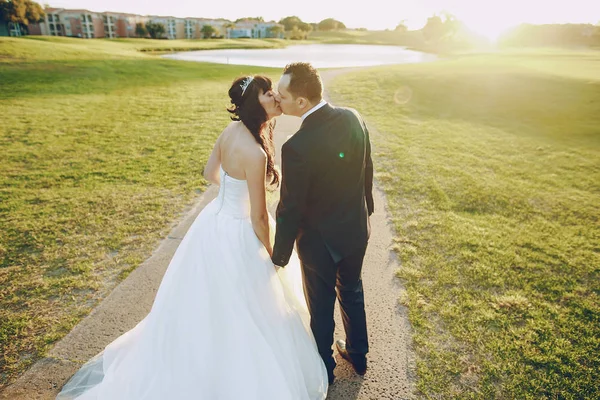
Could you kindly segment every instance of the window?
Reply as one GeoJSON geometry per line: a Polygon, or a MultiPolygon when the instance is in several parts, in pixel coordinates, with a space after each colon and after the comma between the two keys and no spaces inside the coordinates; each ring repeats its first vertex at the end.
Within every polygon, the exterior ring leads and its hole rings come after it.
{"type": "Polygon", "coordinates": [[[52,14],[48,14],[48,20],[49,22],[53,22],[53,16],[52,14]]]}
{"type": "Polygon", "coordinates": [[[9,31],[10,29],[9,35],[12,36],[17,37],[21,36],[21,33],[20,24],[16,23],[9,23],[8,25],[9,31]]]}

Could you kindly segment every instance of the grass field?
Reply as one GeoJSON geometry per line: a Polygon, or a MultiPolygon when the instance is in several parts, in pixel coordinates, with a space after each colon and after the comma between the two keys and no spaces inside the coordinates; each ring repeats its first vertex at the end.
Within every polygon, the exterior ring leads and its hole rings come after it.
{"type": "Polygon", "coordinates": [[[137,58],[144,57],[144,53],[160,54],[175,51],[180,51],[237,48],[276,48],[285,47],[287,41],[276,39],[230,39],[208,40],[175,40],[129,39],[102,39],[86,40],[62,37],[40,36],[29,36],[22,38],[16,38],[0,37],[0,63],[12,63],[55,60],[60,62],[69,61],[94,59],[99,60],[121,58],[137,58]]]}
{"type": "MultiPolygon", "coordinates": [[[[378,68],[339,78],[329,89],[336,103],[356,107],[376,130],[372,132],[378,183],[385,189],[396,232],[395,249],[403,264],[399,274],[407,289],[399,299],[408,306],[418,354],[419,390],[425,398],[488,399],[583,399],[600,397],[600,300],[600,53],[521,50],[494,54],[465,56],[430,64],[378,68]]],[[[228,122],[226,92],[233,78],[243,73],[265,72],[276,78],[281,70],[170,61],[151,56],[149,51],[227,47],[273,47],[296,42],[249,40],[213,41],[85,40],[61,38],[0,39],[0,158],[0,389],[43,354],[97,304],[123,278],[146,258],[188,204],[206,187],[201,172],[215,137],[228,122]]],[[[355,33],[343,43],[388,43],[390,33],[355,33]]],[[[324,43],[342,43],[338,33],[312,39],[324,43]]]]}
{"type": "Polygon", "coordinates": [[[420,31],[403,32],[391,31],[370,31],[348,30],[340,30],[338,31],[314,31],[309,34],[308,40],[317,41],[322,43],[337,44],[371,44],[394,45],[402,45],[406,44],[407,40],[418,40],[423,43],[423,37],[420,31]]]}
{"type": "Polygon", "coordinates": [[[335,102],[358,108],[376,131],[372,133],[378,182],[386,192],[395,230],[395,249],[401,261],[400,276],[407,290],[398,297],[408,308],[418,356],[418,390],[424,398],[438,399],[600,399],[600,79],[600,52],[530,51],[466,56],[429,64],[377,68],[339,77],[329,89],[335,102]]]}
{"type": "Polygon", "coordinates": [[[240,74],[264,72],[276,77],[280,70],[171,61],[140,53],[127,41],[61,39],[23,39],[0,38],[0,104],[2,123],[0,127],[0,351],[0,388],[44,354],[51,344],[62,337],[121,280],[151,254],[157,243],[170,229],[171,224],[206,186],[201,174],[215,138],[229,121],[227,91],[232,80],[240,74]]]}

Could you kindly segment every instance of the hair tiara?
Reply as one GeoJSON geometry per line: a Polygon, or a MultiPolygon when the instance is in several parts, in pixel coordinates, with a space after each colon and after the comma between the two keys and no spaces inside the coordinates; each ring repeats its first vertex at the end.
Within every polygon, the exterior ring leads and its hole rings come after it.
{"type": "Polygon", "coordinates": [[[241,89],[242,89],[242,93],[241,95],[243,96],[246,90],[249,85],[253,80],[253,78],[254,77],[250,76],[244,79],[240,85],[241,89]]]}

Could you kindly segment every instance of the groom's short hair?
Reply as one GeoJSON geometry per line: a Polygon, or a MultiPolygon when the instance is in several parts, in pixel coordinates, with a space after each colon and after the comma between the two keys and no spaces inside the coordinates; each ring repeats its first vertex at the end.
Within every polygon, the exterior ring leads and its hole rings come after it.
{"type": "Polygon", "coordinates": [[[288,89],[291,94],[296,98],[300,96],[306,98],[313,104],[319,103],[322,99],[322,95],[323,87],[321,78],[318,72],[310,63],[302,62],[297,62],[286,65],[282,74],[286,75],[290,75],[290,83],[288,89]]]}

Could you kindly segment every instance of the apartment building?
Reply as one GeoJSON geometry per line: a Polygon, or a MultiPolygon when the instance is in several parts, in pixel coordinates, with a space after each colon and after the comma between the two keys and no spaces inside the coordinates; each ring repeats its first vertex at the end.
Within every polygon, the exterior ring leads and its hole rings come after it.
{"type": "Polygon", "coordinates": [[[103,13],[102,16],[104,31],[104,38],[114,38],[119,37],[117,31],[117,23],[118,17],[112,13],[103,13]]]}
{"type": "Polygon", "coordinates": [[[185,18],[184,20],[185,28],[184,26],[185,32],[185,39],[196,39],[200,38],[199,33],[200,35],[200,32],[198,28],[199,25],[197,19],[193,18],[185,18]]]}
{"type": "Polygon", "coordinates": [[[37,35],[77,37],[84,38],[107,38],[136,37],[135,27],[139,23],[145,24],[150,21],[164,25],[165,31],[163,38],[170,39],[198,39],[203,38],[202,29],[204,25],[212,25],[217,31],[216,36],[231,38],[259,38],[282,37],[282,35],[274,33],[271,28],[279,24],[272,22],[263,22],[256,20],[243,20],[234,25],[230,20],[220,19],[194,18],[180,18],[169,16],[148,16],[111,12],[98,13],[82,9],[49,8],[45,9],[46,14],[42,22],[29,24],[25,30],[18,24],[8,24],[0,26],[0,36],[20,36],[24,34],[37,35]]]}
{"type": "Polygon", "coordinates": [[[185,19],[168,16],[149,16],[149,21],[162,24],[165,28],[164,38],[171,39],[186,39],[186,23],[185,19]]]}
{"type": "Polygon", "coordinates": [[[235,27],[230,29],[228,37],[233,38],[283,38],[282,34],[276,34],[271,31],[271,28],[275,26],[282,26],[273,21],[271,22],[263,22],[256,20],[243,20],[235,24],[235,27]]]}
{"type": "Polygon", "coordinates": [[[70,10],[54,8],[47,8],[44,20],[38,24],[29,24],[30,34],[39,31],[41,35],[54,36],[63,36],[87,38],[94,38],[105,37],[104,32],[104,26],[101,14],[96,13],[88,10],[70,10]]]}

